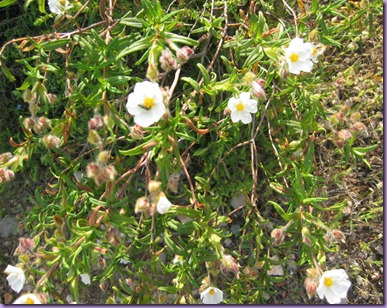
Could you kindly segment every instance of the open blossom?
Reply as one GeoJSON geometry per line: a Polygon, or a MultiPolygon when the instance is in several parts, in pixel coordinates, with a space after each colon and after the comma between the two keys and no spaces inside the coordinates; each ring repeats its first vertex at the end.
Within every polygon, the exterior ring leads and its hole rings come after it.
{"type": "MultiPolygon", "coordinates": [[[[315,44],[311,44],[311,52],[310,59],[315,63],[319,62],[318,61],[318,56],[322,54],[324,52],[324,48],[319,47],[314,45],[315,44]]],[[[306,44],[308,44],[307,42],[306,44]]]]}
{"type": "Polygon", "coordinates": [[[172,204],[163,193],[160,193],[160,196],[157,203],[157,211],[161,214],[165,214],[172,205],[172,204]]]}
{"type": "Polygon", "coordinates": [[[135,84],[134,92],[129,95],[126,106],[129,113],[134,115],[134,122],[139,125],[143,127],[147,127],[160,120],[160,119],[164,114],[166,109],[163,100],[163,96],[158,84],[146,81],[135,84]]]}
{"type": "Polygon", "coordinates": [[[204,304],[218,304],[223,301],[223,292],[219,289],[215,287],[208,287],[207,289],[200,293],[200,297],[204,304]]]}
{"type": "Polygon", "coordinates": [[[174,259],[172,260],[173,264],[182,264],[183,262],[183,257],[179,255],[175,255],[174,259]]]}
{"type": "Polygon", "coordinates": [[[312,43],[303,43],[303,39],[296,37],[290,42],[289,47],[285,49],[285,57],[289,67],[289,72],[293,74],[300,74],[301,71],[306,72],[310,72],[312,68],[313,64],[311,57],[313,52],[312,43]]]}
{"type": "Polygon", "coordinates": [[[230,109],[231,113],[231,119],[234,123],[240,121],[245,124],[249,123],[253,120],[252,119],[251,113],[256,113],[257,111],[257,101],[253,99],[250,98],[250,93],[248,92],[244,92],[240,94],[239,98],[231,97],[228,103],[228,108],[230,109]]]}
{"type": "Polygon", "coordinates": [[[63,14],[64,10],[67,8],[68,4],[68,0],[48,0],[48,2],[49,8],[51,12],[56,14],[59,15],[63,14]]]}
{"type": "Polygon", "coordinates": [[[26,293],[21,296],[14,301],[13,304],[20,304],[24,305],[29,304],[42,304],[42,303],[37,296],[31,293],[26,293]]]}
{"type": "Polygon", "coordinates": [[[316,291],[321,300],[325,297],[330,304],[339,304],[346,299],[348,291],[351,285],[351,283],[347,274],[344,269],[337,269],[324,272],[321,278],[318,286],[316,291]]]}
{"type": "Polygon", "coordinates": [[[10,286],[14,291],[19,292],[21,291],[24,285],[25,281],[25,275],[23,270],[17,267],[10,265],[8,265],[4,271],[5,274],[8,274],[7,279],[10,286]]]}

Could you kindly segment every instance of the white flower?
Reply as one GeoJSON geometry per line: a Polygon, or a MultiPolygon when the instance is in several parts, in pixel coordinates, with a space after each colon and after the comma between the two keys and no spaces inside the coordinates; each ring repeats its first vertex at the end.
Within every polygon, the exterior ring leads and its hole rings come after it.
{"type": "Polygon", "coordinates": [[[26,293],[21,296],[14,301],[13,304],[42,304],[38,297],[33,294],[29,293],[26,293]]]}
{"type": "Polygon", "coordinates": [[[134,92],[129,95],[126,106],[129,113],[134,115],[134,122],[139,125],[143,127],[147,127],[158,121],[162,117],[165,112],[165,106],[163,102],[163,96],[158,84],[147,81],[136,84],[134,88],[134,92]]]}
{"type": "Polygon", "coordinates": [[[49,8],[51,12],[56,14],[59,15],[63,14],[64,10],[68,7],[68,0],[48,0],[48,2],[49,8]]]}
{"type": "Polygon", "coordinates": [[[351,283],[347,274],[343,269],[336,269],[324,272],[320,280],[319,285],[316,291],[321,300],[325,297],[330,304],[338,304],[342,302],[342,300],[346,300],[347,293],[351,285],[351,283]]]}
{"type": "Polygon", "coordinates": [[[182,264],[183,262],[183,257],[179,255],[175,255],[175,256],[172,262],[174,263],[172,264],[179,264],[177,263],[182,264]]]}
{"type": "Polygon", "coordinates": [[[130,261],[122,258],[120,260],[120,264],[126,265],[132,263],[130,261]]]}
{"type": "Polygon", "coordinates": [[[290,42],[289,47],[285,49],[285,57],[289,67],[289,72],[293,74],[299,74],[301,71],[306,72],[310,72],[314,63],[311,61],[312,49],[312,43],[304,43],[301,38],[296,37],[290,42]]]}
{"type": "Polygon", "coordinates": [[[223,292],[219,289],[214,287],[210,287],[200,293],[200,297],[204,304],[218,304],[223,301],[223,292]]]}
{"type": "Polygon", "coordinates": [[[83,273],[85,274],[80,274],[81,280],[84,284],[89,285],[90,285],[91,282],[90,277],[87,273],[83,273]]]}
{"type": "Polygon", "coordinates": [[[172,204],[166,197],[163,193],[161,193],[157,203],[157,211],[161,214],[165,214],[172,205],[172,204]]]}
{"type": "Polygon", "coordinates": [[[25,281],[25,275],[23,270],[17,267],[10,265],[8,265],[4,271],[4,273],[8,274],[7,279],[10,286],[14,291],[19,292],[21,291],[24,285],[25,281]]]}
{"type": "Polygon", "coordinates": [[[252,119],[251,113],[256,113],[257,111],[257,101],[253,99],[250,99],[250,93],[248,92],[244,92],[240,94],[239,98],[231,97],[228,103],[228,107],[231,111],[231,119],[234,123],[240,121],[241,121],[245,124],[249,123],[253,120],[252,119]]]}

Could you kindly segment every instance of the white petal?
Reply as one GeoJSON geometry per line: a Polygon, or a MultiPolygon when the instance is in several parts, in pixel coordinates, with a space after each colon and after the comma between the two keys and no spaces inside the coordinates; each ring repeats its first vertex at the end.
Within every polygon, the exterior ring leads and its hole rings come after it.
{"type": "Polygon", "coordinates": [[[244,110],[240,112],[240,116],[242,123],[247,124],[251,122],[252,122],[252,117],[250,113],[248,111],[244,110]]]}
{"type": "Polygon", "coordinates": [[[324,293],[327,300],[329,304],[340,304],[341,300],[341,298],[335,294],[331,288],[326,288],[324,293]]]}
{"type": "Polygon", "coordinates": [[[241,120],[241,113],[237,111],[233,111],[232,113],[231,111],[231,118],[232,122],[236,123],[237,122],[241,120]]]}
{"type": "Polygon", "coordinates": [[[5,274],[17,273],[18,274],[24,274],[24,271],[21,269],[17,267],[10,265],[8,265],[4,271],[5,274]]]}
{"type": "Polygon", "coordinates": [[[227,106],[232,112],[236,110],[236,107],[239,102],[239,99],[234,98],[236,97],[231,97],[228,102],[228,106],[227,106]]]}
{"type": "Polygon", "coordinates": [[[34,294],[28,293],[21,296],[14,301],[13,304],[31,304],[31,302],[27,302],[29,299],[29,301],[33,301],[33,304],[42,304],[40,300],[34,294]]]}

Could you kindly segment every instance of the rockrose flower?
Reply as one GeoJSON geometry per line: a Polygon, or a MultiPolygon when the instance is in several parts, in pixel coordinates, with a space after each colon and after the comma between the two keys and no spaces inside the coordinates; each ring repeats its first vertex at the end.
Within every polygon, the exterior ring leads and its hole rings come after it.
{"type": "Polygon", "coordinates": [[[157,204],[157,211],[161,214],[165,214],[172,205],[172,204],[163,193],[160,193],[159,198],[157,204]]]}
{"type": "Polygon", "coordinates": [[[321,278],[318,286],[316,291],[320,299],[326,298],[329,304],[340,304],[347,297],[347,293],[351,285],[351,283],[347,274],[343,269],[337,269],[324,272],[321,278]]]}
{"type": "Polygon", "coordinates": [[[249,123],[253,120],[252,119],[251,113],[256,113],[257,111],[257,101],[253,99],[250,98],[250,93],[248,92],[244,92],[240,94],[239,98],[231,97],[228,103],[228,108],[230,109],[231,113],[231,119],[234,123],[240,121],[245,124],[249,123]]]}
{"type": "Polygon", "coordinates": [[[164,115],[165,111],[165,106],[163,102],[163,96],[158,84],[147,81],[136,84],[134,88],[134,92],[129,95],[126,106],[129,113],[134,115],[134,122],[139,125],[143,127],[147,127],[160,120],[160,118],[164,115]]]}
{"type": "Polygon", "coordinates": [[[64,12],[68,5],[68,0],[48,0],[48,5],[51,12],[55,14],[60,15],[64,12]]]}
{"type": "Polygon", "coordinates": [[[300,74],[301,71],[306,72],[310,72],[312,68],[313,64],[311,57],[313,53],[312,43],[303,43],[303,39],[296,37],[290,42],[289,47],[285,49],[285,57],[289,67],[289,72],[293,74],[300,74]]]}
{"type": "Polygon", "coordinates": [[[215,287],[208,287],[207,289],[200,293],[200,297],[204,304],[218,304],[223,301],[223,292],[219,289],[215,287]]]}
{"type": "Polygon", "coordinates": [[[14,301],[13,304],[20,304],[24,305],[29,304],[42,304],[42,303],[38,298],[37,296],[31,293],[26,293],[21,296],[14,301]]]}
{"type": "Polygon", "coordinates": [[[25,281],[25,275],[23,270],[17,267],[10,265],[8,265],[4,271],[5,274],[8,274],[7,279],[10,286],[14,291],[19,292],[21,291],[24,285],[25,281]]]}

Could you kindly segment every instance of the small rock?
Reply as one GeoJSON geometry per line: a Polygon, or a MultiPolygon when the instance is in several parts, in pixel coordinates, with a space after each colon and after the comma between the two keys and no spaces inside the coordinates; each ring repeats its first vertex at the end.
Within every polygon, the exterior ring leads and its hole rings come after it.
{"type": "Polygon", "coordinates": [[[16,235],[17,233],[18,223],[17,219],[13,216],[9,215],[6,215],[0,222],[0,237],[6,238],[10,236],[11,235],[16,235]]]}

